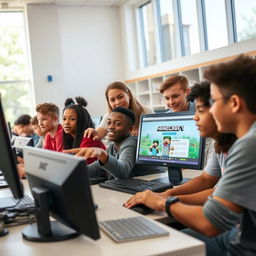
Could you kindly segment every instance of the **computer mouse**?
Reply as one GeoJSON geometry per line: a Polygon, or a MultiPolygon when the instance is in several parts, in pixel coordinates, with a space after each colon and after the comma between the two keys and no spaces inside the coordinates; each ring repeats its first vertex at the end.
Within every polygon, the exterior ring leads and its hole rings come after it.
{"type": "Polygon", "coordinates": [[[152,213],[154,210],[143,204],[138,204],[130,208],[128,208],[139,213],[145,215],[152,213]]]}

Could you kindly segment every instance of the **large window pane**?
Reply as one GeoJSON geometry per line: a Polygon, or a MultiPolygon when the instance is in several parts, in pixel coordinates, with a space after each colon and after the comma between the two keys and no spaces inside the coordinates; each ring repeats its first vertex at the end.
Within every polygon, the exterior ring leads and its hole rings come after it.
{"type": "Polygon", "coordinates": [[[171,0],[158,0],[159,11],[160,17],[160,27],[159,29],[160,33],[160,37],[162,56],[162,61],[166,61],[175,58],[176,54],[175,53],[176,42],[175,31],[175,23],[173,5],[171,0]]]}
{"type": "Polygon", "coordinates": [[[26,82],[12,83],[5,82],[7,83],[0,83],[0,93],[2,97],[4,110],[5,110],[6,119],[13,124],[16,118],[22,114],[30,114],[31,116],[31,97],[32,99],[31,87],[30,83],[26,82]]]}
{"type": "Polygon", "coordinates": [[[142,27],[144,55],[144,64],[145,66],[152,65],[156,63],[156,57],[155,36],[155,28],[154,24],[153,7],[151,2],[140,7],[141,23],[142,27]]]}
{"type": "Polygon", "coordinates": [[[218,48],[223,46],[228,45],[227,26],[226,20],[225,5],[225,1],[223,0],[205,0],[206,18],[207,27],[208,43],[208,49],[210,50],[218,48]]]}
{"type": "Polygon", "coordinates": [[[185,55],[189,55],[194,54],[200,52],[200,44],[199,39],[198,22],[197,15],[196,0],[181,0],[180,5],[181,3],[182,24],[184,43],[185,55]]]}
{"type": "Polygon", "coordinates": [[[244,40],[256,37],[256,1],[254,0],[235,0],[235,13],[236,19],[237,33],[237,37],[238,41],[244,40]]]}
{"type": "Polygon", "coordinates": [[[24,19],[23,12],[0,12],[0,92],[2,95],[7,120],[12,122],[21,114],[30,114],[33,105],[32,102],[31,85],[29,77],[26,41],[25,32],[24,19]]]}

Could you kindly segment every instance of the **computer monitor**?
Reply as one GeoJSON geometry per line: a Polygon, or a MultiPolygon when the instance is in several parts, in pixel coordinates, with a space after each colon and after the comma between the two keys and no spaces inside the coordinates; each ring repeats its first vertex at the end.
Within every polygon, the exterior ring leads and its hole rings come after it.
{"type": "Polygon", "coordinates": [[[31,191],[35,201],[37,222],[23,230],[23,237],[28,240],[44,242],[66,240],[77,236],[83,234],[93,239],[98,239],[100,236],[91,193],[87,167],[85,159],[71,155],[42,149],[29,147],[23,149],[24,155],[24,159],[26,174],[31,191]],[[58,221],[49,221],[49,214],[50,214],[58,221]]]}
{"type": "MultiPolygon", "coordinates": [[[[10,188],[13,195],[15,199],[21,199],[23,196],[23,189],[22,184],[19,178],[16,163],[15,157],[11,147],[10,140],[3,110],[1,98],[0,96],[0,154],[1,158],[0,165],[0,169],[2,172],[10,188]]],[[[5,199],[0,199],[0,208],[4,207],[1,203],[1,201],[5,199]]]]}
{"type": "Polygon", "coordinates": [[[141,116],[140,123],[136,157],[136,163],[163,166],[168,167],[168,179],[156,180],[162,182],[169,182],[173,185],[177,185],[183,182],[182,172],[181,168],[192,169],[201,169],[203,165],[204,145],[204,139],[200,135],[199,131],[196,127],[192,112],[177,112],[175,113],[163,113],[144,115],[141,116]]]}
{"type": "Polygon", "coordinates": [[[96,129],[98,126],[99,126],[102,119],[102,116],[95,116],[91,118],[93,119],[92,120],[95,126],[96,129]]]}
{"type": "Polygon", "coordinates": [[[17,155],[21,157],[23,157],[23,148],[26,146],[32,146],[33,148],[34,144],[33,139],[32,137],[16,136],[12,136],[14,137],[13,146],[15,148],[16,154],[17,155]]]}

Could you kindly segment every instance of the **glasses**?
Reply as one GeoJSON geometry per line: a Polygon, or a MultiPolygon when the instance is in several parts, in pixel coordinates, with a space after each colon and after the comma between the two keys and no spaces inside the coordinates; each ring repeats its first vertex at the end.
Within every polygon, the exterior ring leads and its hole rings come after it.
{"type": "Polygon", "coordinates": [[[229,96],[225,96],[215,99],[210,98],[209,101],[210,106],[214,106],[213,105],[216,101],[223,100],[227,100],[231,97],[229,96]]]}

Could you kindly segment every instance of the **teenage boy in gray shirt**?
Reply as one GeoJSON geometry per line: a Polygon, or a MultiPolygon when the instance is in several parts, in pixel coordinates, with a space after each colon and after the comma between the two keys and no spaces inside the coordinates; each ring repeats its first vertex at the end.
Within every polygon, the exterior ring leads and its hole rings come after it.
{"type": "MultiPolygon", "coordinates": [[[[256,60],[242,55],[231,61],[211,66],[205,73],[205,78],[211,81],[211,88],[212,106],[210,110],[216,122],[218,131],[225,133],[229,132],[235,134],[238,138],[229,151],[225,166],[225,171],[216,189],[203,206],[197,205],[189,205],[179,202],[179,197],[170,197],[165,199],[150,191],[146,192],[147,196],[146,205],[157,210],[165,211],[190,228],[192,229],[188,233],[202,240],[206,243],[207,251],[207,255],[256,255],[256,203],[255,199],[256,189],[256,159],[254,153],[256,149],[256,60]]],[[[138,195],[136,203],[141,203],[138,195]]]]}
{"type": "Polygon", "coordinates": [[[69,153],[76,153],[76,155],[83,156],[86,158],[93,158],[97,156],[98,160],[88,166],[89,173],[90,177],[95,177],[107,175],[108,178],[128,178],[134,176],[139,176],[159,172],[161,172],[161,167],[155,168],[151,166],[137,165],[135,163],[136,150],[137,142],[137,138],[130,135],[132,129],[135,121],[135,116],[133,112],[128,109],[120,107],[113,109],[108,118],[107,125],[107,134],[110,141],[112,141],[106,151],[102,149],[98,148],[86,148],[74,149],[63,151],[69,153]]]}
{"type": "Polygon", "coordinates": [[[181,185],[168,190],[159,194],[165,198],[169,196],[179,196],[181,202],[189,204],[196,204],[203,205],[207,199],[209,195],[213,192],[215,186],[222,175],[224,168],[224,162],[227,156],[227,152],[237,138],[234,134],[222,134],[217,131],[217,127],[215,122],[212,116],[209,112],[210,106],[210,83],[206,81],[194,84],[191,89],[189,97],[189,101],[195,101],[196,111],[194,117],[197,126],[200,132],[200,136],[205,137],[212,138],[214,142],[215,149],[212,151],[206,166],[204,170],[200,176],[196,177],[188,182],[181,185]]]}

